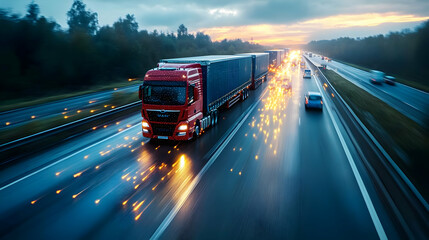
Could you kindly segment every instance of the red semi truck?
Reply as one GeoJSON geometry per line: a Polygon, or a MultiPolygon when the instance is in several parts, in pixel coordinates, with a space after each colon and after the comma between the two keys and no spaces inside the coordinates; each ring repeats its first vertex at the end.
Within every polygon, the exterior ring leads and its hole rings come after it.
{"type": "Polygon", "coordinates": [[[139,97],[142,101],[142,131],[144,137],[161,139],[178,140],[187,140],[199,136],[206,128],[216,125],[218,118],[218,109],[222,106],[230,107],[240,100],[244,101],[248,96],[249,88],[252,82],[252,56],[226,55],[214,55],[210,56],[204,56],[161,60],[157,68],[147,71],[143,83],[139,89],[139,97]]]}

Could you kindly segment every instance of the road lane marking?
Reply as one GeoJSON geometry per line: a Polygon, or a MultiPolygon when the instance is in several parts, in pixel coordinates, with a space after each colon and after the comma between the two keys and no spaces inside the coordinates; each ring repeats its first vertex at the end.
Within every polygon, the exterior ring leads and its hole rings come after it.
{"type": "Polygon", "coordinates": [[[259,99],[250,107],[248,111],[242,114],[242,116],[245,115],[240,122],[236,125],[234,129],[229,135],[225,141],[224,141],[210,158],[204,167],[200,171],[197,176],[193,179],[191,183],[187,189],[182,195],[179,200],[150,238],[152,240],[159,239],[180,210],[190,195],[196,187],[201,180],[203,176],[215,161],[238,131],[247,119],[252,111],[254,110],[261,100],[264,95],[265,95],[267,91],[266,89],[259,99]]]}
{"type": "MultiPolygon", "coordinates": [[[[370,215],[377,232],[379,238],[383,240],[388,239],[383,227],[372,202],[364,183],[354,161],[354,160],[346,143],[333,116],[329,106],[330,105],[329,101],[325,101],[325,105],[334,127],[347,158],[350,165],[353,173],[363,197],[365,203],[370,215]]],[[[319,83],[314,77],[313,79],[318,87],[321,94],[323,92],[319,83]]]]}
{"type": "Polygon", "coordinates": [[[34,175],[60,163],[84,151],[95,146],[112,138],[116,136],[134,128],[140,125],[140,123],[130,127],[111,136],[93,144],[78,151],[61,159],[46,166],[21,178],[18,179],[0,188],[0,192],[1,191],[9,187],[26,179],[34,175]]]}

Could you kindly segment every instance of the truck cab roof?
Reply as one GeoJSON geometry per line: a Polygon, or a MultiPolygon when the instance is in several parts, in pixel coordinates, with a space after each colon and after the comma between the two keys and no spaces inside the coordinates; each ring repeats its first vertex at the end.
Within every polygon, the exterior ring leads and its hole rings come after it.
{"type": "Polygon", "coordinates": [[[200,64],[166,64],[158,65],[158,68],[150,69],[146,74],[144,79],[145,81],[158,80],[165,80],[182,81],[186,81],[189,79],[197,77],[199,72],[200,64]]]}

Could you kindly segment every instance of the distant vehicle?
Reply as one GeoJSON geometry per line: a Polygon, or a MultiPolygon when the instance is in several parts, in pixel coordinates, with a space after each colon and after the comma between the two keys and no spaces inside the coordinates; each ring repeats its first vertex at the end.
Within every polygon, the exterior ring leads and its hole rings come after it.
{"type": "Polygon", "coordinates": [[[384,79],[385,83],[389,84],[390,85],[395,85],[396,82],[395,77],[391,76],[385,76],[384,79]]]}
{"type": "Polygon", "coordinates": [[[300,67],[303,68],[305,68],[305,62],[303,61],[300,62],[300,67]]]}
{"type": "Polygon", "coordinates": [[[325,60],[325,56],[324,58],[322,55],[321,60],[325,60]]]}
{"type": "Polygon", "coordinates": [[[312,53],[309,53],[309,57],[312,57],[312,53]]]}
{"type": "Polygon", "coordinates": [[[369,80],[371,83],[376,84],[380,84],[384,82],[385,73],[380,71],[375,70],[371,70],[370,72],[371,76],[369,80]]]}
{"type": "Polygon", "coordinates": [[[311,70],[307,69],[305,70],[304,71],[303,78],[311,78],[311,70]]]}
{"type": "Polygon", "coordinates": [[[323,111],[323,102],[321,94],[318,92],[308,92],[305,96],[305,109],[314,108],[319,109],[323,111]]]}

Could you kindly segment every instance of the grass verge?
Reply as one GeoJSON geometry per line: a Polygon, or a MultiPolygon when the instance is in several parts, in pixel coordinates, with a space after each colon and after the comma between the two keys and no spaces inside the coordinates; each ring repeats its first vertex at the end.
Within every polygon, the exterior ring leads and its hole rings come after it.
{"type": "MultiPolygon", "coordinates": [[[[421,90],[427,92],[429,92],[429,86],[427,86],[416,81],[407,80],[403,78],[399,77],[395,75],[391,75],[395,77],[397,82],[401,83],[408,86],[421,90]]],[[[369,72],[371,69],[365,67],[350,63],[339,60],[336,59],[335,61],[345,64],[358,69],[369,72]]],[[[387,74],[389,75],[391,74],[387,74]]]]}
{"type": "Polygon", "coordinates": [[[404,115],[380,100],[343,78],[332,70],[324,70],[323,72],[336,90],[351,108],[357,116],[379,142],[392,158],[420,190],[422,194],[428,197],[429,193],[425,188],[429,179],[428,175],[429,169],[429,139],[428,130],[424,128],[404,115]]]}
{"type": "Polygon", "coordinates": [[[141,84],[141,81],[123,81],[118,83],[113,83],[105,85],[96,85],[84,90],[75,91],[71,92],[66,92],[59,94],[51,95],[34,99],[36,98],[20,98],[8,100],[0,101],[0,112],[6,111],[14,109],[32,106],[49,102],[56,101],[68,98],[106,90],[111,90],[115,88],[127,87],[132,85],[141,84]]]}
{"type": "Polygon", "coordinates": [[[6,129],[0,131],[0,144],[8,142],[27,136],[52,128],[90,116],[96,114],[130,103],[134,102],[139,100],[137,94],[131,94],[123,92],[114,92],[112,99],[102,104],[95,105],[91,108],[79,110],[80,112],[72,111],[74,112],[64,112],[64,114],[42,119],[36,119],[24,125],[6,129]]]}

